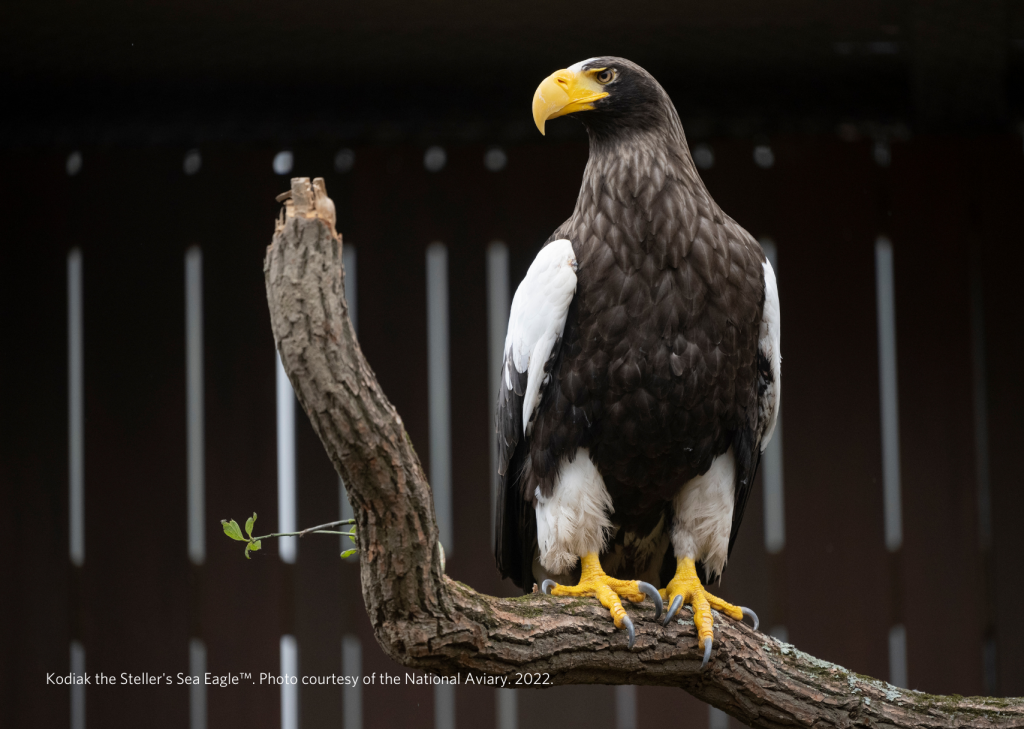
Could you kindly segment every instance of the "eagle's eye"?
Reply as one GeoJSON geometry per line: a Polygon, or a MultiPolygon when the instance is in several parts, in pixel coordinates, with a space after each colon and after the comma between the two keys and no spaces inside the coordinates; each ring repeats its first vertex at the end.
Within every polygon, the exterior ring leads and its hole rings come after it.
{"type": "Polygon", "coordinates": [[[595,77],[599,84],[606,85],[616,78],[616,71],[613,69],[604,69],[597,73],[595,77]]]}

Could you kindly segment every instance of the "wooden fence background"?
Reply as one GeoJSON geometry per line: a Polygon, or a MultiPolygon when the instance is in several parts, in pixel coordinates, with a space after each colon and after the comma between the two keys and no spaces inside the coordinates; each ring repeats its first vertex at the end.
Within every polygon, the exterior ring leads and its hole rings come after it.
{"type": "MultiPolygon", "coordinates": [[[[4,653],[0,668],[1,724],[11,727],[67,727],[71,691],[46,684],[46,673],[68,673],[71,641],[84,645],[88,673],[188,672],[190,638],[204,640],[210,672],[279,672],[279,637],[296,635],[302,675],[340,673],[343,635],[361,638],[363,672],[405,673],[376,647],[362,604],[357,565],[339,561],[336,538],[304,539],[295,565],[282,564],[273,545],[250,561],[222,535],[218,520],[259,512],[261,531],[276,524],[277,488],[274,354],[264,293],[262,258],[287,178],[272,172],[273,147],[217,145],[204,146],[199,174],[182,173],[183,148],[83,147],[84,165],[75,177],[64,170],[69,149],[12,153],[0,181],[5,207],[0,294],[4,325],[0,531],[4,653]],[[205,347],[206,561],[194,567],[187,553],[184,253],[193,244],[202,247],[205,347]],[[75,568],[68,559],[68,412],[66,260],[72,247],[82,251],[84,289],[85,563],[75,568]]],[[[797,647],[866,675],[889,676],[889,628],[905,625],[908,685],[932,693],[1024,695],[1024,531],[1017,524],[1024,507],[1019,458],[1024,437],[1021,366],[1024,158],[1019,135],[917,138],[891,143],[891,165],[877,164],[872,141],[800,136],[771,138],[774,166],[754,165],[750,140],[711,139],[716,163],[703,176],[722,208],[754,234],[776,242],[783,316],[785,547],[778,555],[766,552],[760,484],[719,593],[759,611],[765,629],[783,625],[797,647]],[[885,546],[874,242],[884,234],[894,249],[904,546],[893,554],[885,546]],[[992,546],[979,535],[979,457],[988,464],[992,546]],[[977,448],[979,382],[986,396],[987,454],[977,448]],[[983,322],[983,358],[974,349],[983,322]]],[[[448,574],[485,592],[513,594],[494,569],[491,544],[486,246],[497,239],[509,245],[513,291],[542,241],[572,210],[587,152],[585,143],[550,141],[507,146],[508,166],[498,173],[484,169],[485,145],[448,145],[448,164],[437,174],[423,169],[424,145],[357,145],[352,172],[333,172],[334,146],[296,146],[294,175],[323,176],[338,208],[338,228],[357,249],[360,342],[429,471],[425,249],[434,240],[448,245],[454,531],[448,574]]],[[[187,687],[93,686],[86,689],[88,726],[189,726],[187,687]]],[[[519,727],[560,719],[564,726],[616,727],[617,694],[611,686],[517,692],[519,727]]],[[[338,517],[338,480],[302,413],[297,426],[298,524],[303,527],[338,517]]],[[[280,726],[280,690],[245,684],[207,692],[209,725],[280,726]]],[[[362,691],[364,727],[431,726],[433,689],[377,686],[362,691]]],[[[679,690],[638,688],[636,726],[708,726],[708,709],[679,690]]],[[[300,689],[301,727],[342,726],[343,692],[337,686],[300,689]]],[[[493,688],[456,689],[456,725],[492,727],[498,710],[493,688]]]]}

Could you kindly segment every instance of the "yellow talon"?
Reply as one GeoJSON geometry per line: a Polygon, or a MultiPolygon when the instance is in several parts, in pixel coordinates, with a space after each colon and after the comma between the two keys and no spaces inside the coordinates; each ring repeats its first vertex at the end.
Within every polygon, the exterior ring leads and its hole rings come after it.
{"type": "Polygon", "coordinates": [[[582,557],[582,570],[580,582],[575,586],[556,585],[550,580],[545,580],[542,589],[546,593],[557,596],[596,596],[601,604],[609,610],[616,628],[628,630],[629,636],[629,647],[631,648],[635,639],[635,631],[631,620],[625,612],[620,597],[635,603],[642,602],[646,596],[650,596],[656,605],[656,619],[660,616],[662,607],[659,592],[646,583],[630,580],[620,580],[608,576],[601,566],[598,554],[591,552],[582,557]]]}
{"type": "Polygon", "coordinates": [[[664,622],[667,625],[680,605],[688,604],[692,606],[694,623],[698,633],[698,643],[705,647],[705,665],[710,654],[710,647],[713,640],[713,609],[742,622],[745,612],[750,614],[757,628],[757,618],[752,611],[731,604],[707,592],[702,585],[697,574],[694,560],[689,558],[678,558],[676,574],[660,593],[662,597],[670,606],[664,622]]]}

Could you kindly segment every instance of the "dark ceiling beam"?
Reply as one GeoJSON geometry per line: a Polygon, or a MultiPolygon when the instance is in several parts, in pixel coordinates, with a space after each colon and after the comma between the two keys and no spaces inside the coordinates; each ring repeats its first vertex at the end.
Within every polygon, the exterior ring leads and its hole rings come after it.
{"type": "MultiPolygon", "coordinates": [[[[316,14],[289,14],[267,0],[217,5],[188,0],[167,4],[98,0],[55,7],[44,2],[27,4],[10,24],[0,24],[0,91],[9,102],[0,118],[0,147],[114,144],[197,145],[224,141],[283,144],[323,141],[351,143],[512,143],[532,134],[528,105],[537,81],[556,68],[599,52],[623,55],[641,63],[659,79],[677,105],[691,139],[788,134],[823,134],[854,125],[925,132],[1005,130],[1024,113],[1024,4],[1021,0],[864,0],[854,3],[823,3],[812,0],[738,0],[725,6],[685,0],[631,5],[611,0],[594,0],[575,17],[569,34],[542,0],[514,5],[456,0],[443,5],[392,0],[383,4],[325,3],[316,14]],[[276,100],[282,92],[295,101],[284,112],[276,100]]],[[[572,124],[551,131],[572,135],[572,124]]]]}

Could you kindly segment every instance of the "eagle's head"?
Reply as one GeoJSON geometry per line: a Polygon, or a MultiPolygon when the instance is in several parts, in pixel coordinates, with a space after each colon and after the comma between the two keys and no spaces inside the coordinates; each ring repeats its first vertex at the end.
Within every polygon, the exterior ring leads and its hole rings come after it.
{"type": "Polygon", "coordinates": [[[578,117],[593,137],[607,139],[672,126],[679,123],[674,107],[660,84],[646,71],[635,63],[619,57],[605,56],[592,58],[555,72],[545,79],[536,90],[533,101],[533,116],[538,129],[544,134],[546,121],[575,112],[588,112],[578,117]]]}

